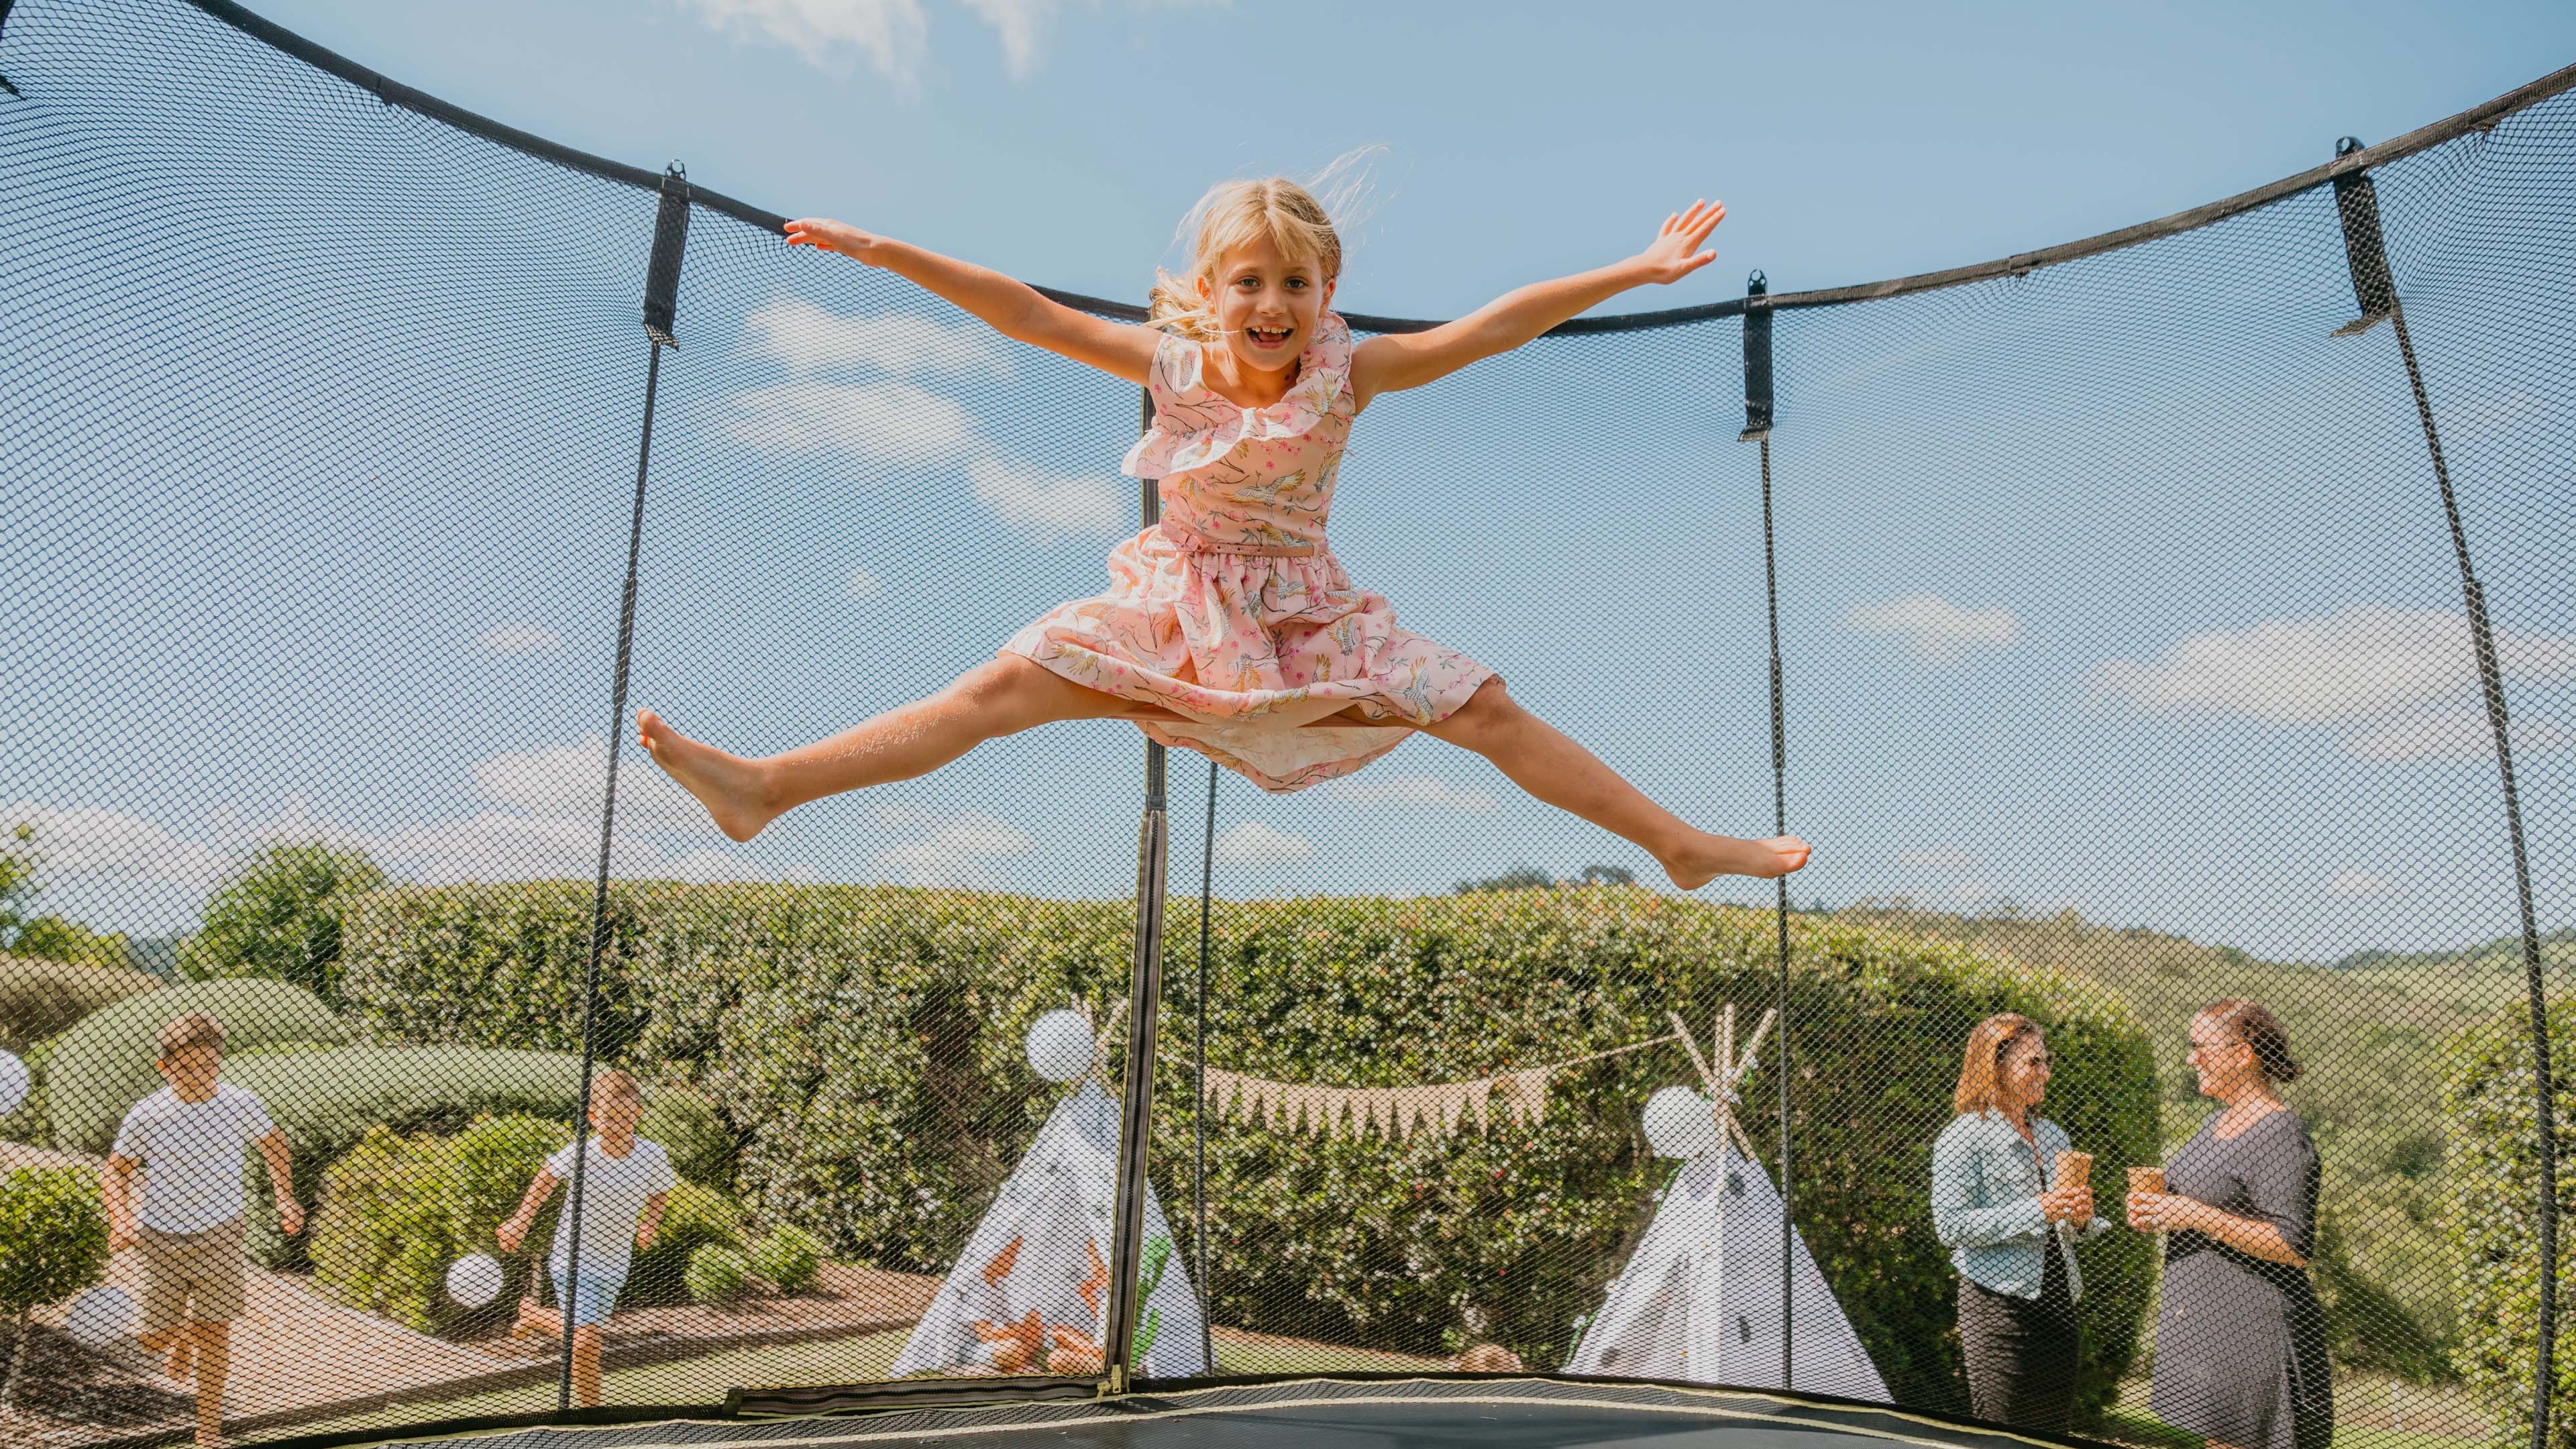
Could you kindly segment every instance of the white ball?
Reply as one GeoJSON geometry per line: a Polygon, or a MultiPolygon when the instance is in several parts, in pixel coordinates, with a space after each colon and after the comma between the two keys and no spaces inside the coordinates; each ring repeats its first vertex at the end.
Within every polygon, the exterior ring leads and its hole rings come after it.
{"type": "Polygon", "coordinates": [[[31,1084],[30,1072],[16,1055],[0,1050],[0,1115],[5,1115],[16,1110],[27,1099],[31,1084]]]}
{"type": "Polygon", "coordinates": [[[500,1264],[488,1254],[476,1253],[459,1259],[448,1270],[445,1279],[448,1294],[457,1303],[470,1307],[479,1307],[489,1303],[500,1293],[504,1285],[504,1273],[500,1264]]]}
{"type": "Polygon", "coordinates": [[[1653,1093],[1643,1111],[1643,1128],[1649,1144],[1659,1157],[1692,1158],[1718,1147],[1719,1140],[1713,1102],[1699,1093],[1683,1086],[1671,1086],[1653,1093]]]}
{"type": "Polygon", "coordinates": [[[123,1289],[111,1286],[92,1287],[77,1297],[66,1312],[65,1331],[82,1345],[96,1348],[133,1334],[139,1326],[139,1308],[133,1296],[123,1289]]]}
{"type": "Polygon", "coordinates": [[[1091,1025],[1079,1014],[1070,1010],[1056,1010],[1043,1015],[1031,1026],[1026,1043],[1027,1058],[1033,1070],[1041,1077],[1052,1082],[1070,1082],[1087,1074],[1093,1066],[1095,1046],[1091,1025]]]}

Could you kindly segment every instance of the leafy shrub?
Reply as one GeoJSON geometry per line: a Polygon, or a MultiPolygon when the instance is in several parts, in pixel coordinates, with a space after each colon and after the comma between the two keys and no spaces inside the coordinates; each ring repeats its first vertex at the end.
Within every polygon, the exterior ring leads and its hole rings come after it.
{"type": "MultiPolygon", "coordinates": [[[[711,1096],[742,1148],[734,1182],[764,1219],[811,1224],[836,1254],[942,1273],[1062,1092],[1033,1078],[1020,1052],[1026,1027],[1045,1009],[1124,995],[1133,921],[1128,905],[893,888],[639,883],[612,888],[603,986],[628,1060],[685,1079],[711,1096]]],[[[1231,1121],[1209,1123],[1209,1203],[1219,1322],[1424,1354],[1460,1327],[1538,1362],[1563,1361],[1574,1317],[1596,1308],[1659,1174],[1636,1124],[1646,1095],[1689,1074],[1678,1053],[1660,1049],[1576,1067],[1558,1079],[1544,1120],[1443,1139],[1322,1141],[1231,1121]]],[[[1701,1028],[1726,1001],[1757,1011],[1772,999],[1776,950],[1771,917],[1613,885],[1396,901],[1373,898],[1219,904],[1210,1021],[1212,1064],[1285,1080],[1356,1086],[1480,1076],[1661,1035],[1674,1009],[1701,1028]]],[[[1951,1310],[1956,1279],[1928,1223],[1929,1146],[1947,1120],[1959,1045],[1980,1016],[2018,1009],[2048,1028],[2057,1071],[2048,1111],[2090,1152],[2108,1213],[2127,1164],[2157,1161],[2157,1087],[2147,1038],[2098,988],[2045,972],[2011,970],[1967,949],[1805,916],[1792,923],[1797,1213],[1824,1272],[1901,1401],[1965,1410],[1951,1310]]],[[[569,884],[378,892],[356,913],[347,955],[350,999],[377,1029],[480,1044],[572,1023],[586,939],[587,888],[569,884]]],[[[2152,1242],[2120,1232],[2085,1247],[2083,1404],[2097,1412],[2136,1353],[2152,1275],[2152,1242]]],[[[1191,1105],[1183,1071],[1158,1083],[1156,1163],[1188,1161],[1191,1105]]],[[[1170,932],[1169,1011],[1186,1015],[1197,933],[1185,923],[1170,932]]],[[[1768,1054],[1743,1115],[1756,1142],[1775,1142],[1768,1054]]]]}
{"type": "Polygon", "coordinates": [[[738,1146],[711,1104],[699,1093],[669,1084],[648,1084],[637,1135],[660,1144],[669,1156],[677,1177],[722,1192],[731,1191],[738,1146]]]}
{"type": "Polygon", "coordinates": [[[349,1032],[329,1008],[308,992],[278,981],[228,980],[174,986],[121,1000],[95,1011],[55,1039],[46,1068],[46,1105],[56,1146],[93,1154],[106,1152],[128,1108],[164,1084],[155,1066],[157,1033],[172,1019],[186,1012],[210,1012],[223,1021],[228,1054],[269,1043],[299,1041],[344,1042],[349,1032]]]}
{"type": "MultiPolygon", "coordinates": [[[[2448,1153],[2449,1205],[2444,1227],[2457,1255],[2461,1330],[2452,1350],[2454,1364],[2471,1389],[2491,1402],[2498,1417],[2494,1442],[2500,1446],[2529,1444],[2539,1313],[2538,1228],[2540,1193],[2532,1040],[2527,1008],[2515,1008],[2452,1039],[2446,1098],[2452,1134],[2448,1153]]],[[[2576,999],[2561,999],[2548,1007],[2560,1223],[2576,1220],[2576,999]]],[[[2576,1447],[2576,1355],[2565,1351],[2563,1335],[2550,1386],[2553,1445],[2576,1447]]]]}
{"type": "MultiPolygon", "coordinates": [[[[620,1294],[620,1304],[635,1307],[665,1306],[691,1301],[694,1292],[686,1277],[696,1253],[711,1246],[735,1252],[741,1245],[738,1209],[730,1200],[701,1186],[683,1180],[669,1195],[652,1246],[635,1252],[626,1289],[620,1294]]],[[[568,1185],[558,1196],[568,1195],[568,1185]]]]}
{"type": "Polygon", "coordinates": [[[202,909],[200,929],[183,944],[179,956],[180,972],[191,979],[254,977],[288,982],[334,1004],[340,1003],[340,960],[345,915],[354,900],[384,884],[384,875],[364,853],[315,841],[274,845],[249,858],[213,892],[202,909]]]}
{"type": "Polygon", "coordinates": [[[785,1294],[799,1292],[815,1280],[824,1257],[824,1244],[811,1233],[795,1225],[782,1223],[776,1226],[751,1249],[748,1260],[751,1270],[785,1294]]]}
{"type": "Polygon", "coordinates": [[[310,1228],[316,1287],[345,1303],[386,1315],[415,1328],[456,1338],[507,1322],[549,1248],[561,1194],[541,1210],[519,1252],[501,1256],[494,1233],[513,1211],[547,1155],[570,1140],[564,1121],[514,1114],[484,1118],[453,1137],[429,1133],[400,1134],[378,1124],[326,1172],[321,1206],[310,1228]],[[505,1271],[504,1287],[490,1305],[459,1305],[445,1294],[444,1274],[459,1257],[476,1252],[499,1255],[505,1271]]]}
{"type": "Polygon", "coordinates": [[[698,1247],[689,1257],[684,1274],[686,1289],[691,1300],[700,1304],[714,1304],[734,1297],[744,1289],[750,1271],[743,1254],[731,1248],[711,1244],[698,1247]]]}
{"type": "Polygon", "coordinates": [[[23,1055],[39,1042],[69,1029],[88,1015],[118,1001],[153,990],[162,983],[144,973],[83,963],[0,953],[0,1049],[23,1055]]]}
{"type": "Polygon", "coordinates": [[[0,1179],[0,1315],[15,1319],[7,1381],[0,1381],[0,1405],[14,1404],[15,1376],[23,1357],[30,1310],[63,1299],[103,1281],[108,1263],[108,1226],[99,1201],[95,1174],[79,1168],[19,1169],[0,1179]]]}
{"type": "MultiPolygon", "coordinates": [[[[559,1053],[414,1047],[349,1046],[231,1056],[225,1064],[225,1079],[257,1095],[288,1139],[295,1190],[311,1214],[326,1169],[378,1126],[402,1133],[456,1134],[481,1117],[522,1114],[554,1122],[566,1141],[578,1097],[579,1060],[559,1053]]],[[[264,1206],[272,1200],[264,1159],[247,1153],[245,1170],[253,1206],[249,1244],[254,1260],[282,1269],[304,1266],[307,1243],[278,1236],[264,1206]]]]}

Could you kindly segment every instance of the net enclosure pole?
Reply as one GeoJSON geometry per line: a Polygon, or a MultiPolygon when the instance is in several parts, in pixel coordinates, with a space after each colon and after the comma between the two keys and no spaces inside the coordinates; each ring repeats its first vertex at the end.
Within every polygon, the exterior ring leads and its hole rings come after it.
{"type": "Polygon", "coordinates": [[[1195,1155],[1193,1185],[1195,1264],[1194,1284],[1201,1301],[1202,1366],[1213,1375],[1217,1367],[1212,1338],[1213,1285],[1208,1273],[1205,1124],[1207,1037],[1207,971],[1210,952],[1213,846],[1219,767],[1214,759],[1209,760],[1203,847],[1197,968],[1192,1111],[1195,1155]]]}
{"type": "MultiPolygon", "coordinates": [[[[1167,854],[1165,746],[1148,740],[1146,752],[1146,798],[1138,836],[1136,911],[1126,1064],[1111,1258],[1112,1272],[1103,1359],[1110,1394],[1124,1394],[1135,1376],[1134,1343],[1141,1305],[1137,1302],[1144,1233],[1157,1012],[1160,998],[1167,854]]],[[[1140,515],[1146,528],[1159,522],[1158,479],[1140,483],[1140,515]]],[[[1153,406],[1149,388],[1142,399],[1142,424],[1151,426],[1153,406]]]]}
{"type": "MultiPolygon", "coordinates": [[[[1768,671],[1775,834],[1785,834],[1785,729],[1772,497],[1771,434],[1775,410],[1772,347],[1772,321],[1765,274],[1757,270],[1748,277],[1743,326],[1745,425],[1738,441],[1757,441],[1759,449],[1768,635],[1768,671]]],[[[1776,1073],[1779,1185],[1783,1208],[1780,1259],[1782,1325],[1781,1388],[1793,1388],[1794,1307],[1792,1285],[1794,1202],[1790,1116],[1791,1008],[1789,974],[1788,891],[1786,874],[1777,879],[1775,906],[1777,973],[1775,985],[1779,1058],[1776,1073]]]]}
{"type": "Polygon", "coordinates": [[[676,163],[665,172],[660,190],[641,313],[648,344],[648,364],[613,674],[609,745],[593,904],[583,981],[580,1076],[566,1237],[570,1253],[559,1303],[564,1328],[558,1379],[558,1413],[571,1409],[573,1392],[573,1317],[580,1299],[588,1133],[597,1050],[598,982],[605,937],[605,907],[629,673],[652,430],[662,350],[676,345],[674,331],[677,292],[690,211],[690,190],[683,170],[676,163]]]}
{"type": "MultiPolygon", "coordinates": [[[[2425,442],[2461,584],[2473,655],[2497,759],[2516,892],[2533,1051],[2534,1123],[2539,1181],[2537,1209],[2539,1272],[2531,1437],[2532,1449],[2545,1449],[2549,1441],[2559,1258],[2553,1074],[2542,960],[2515,769],[2511,753],[2508,711],[2488,613],[2420,364],[2386,255],[2385,238],[2372,179],[2365,168],[2335,176],[2333,186],[2359,316],[2334,334],[2356,337],[2383,320],[2389,321],[2425,442]]],[[[2344,136],[2335,149],[2339,159],[2362,150],[2358,139],[2344,136]]]]}

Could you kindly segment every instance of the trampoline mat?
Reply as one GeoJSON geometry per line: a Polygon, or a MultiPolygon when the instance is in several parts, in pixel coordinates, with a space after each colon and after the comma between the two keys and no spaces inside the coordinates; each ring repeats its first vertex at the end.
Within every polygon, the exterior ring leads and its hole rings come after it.
{"type": "Polygon", "coordinates": [[[870,1445],[973,1446],[1080,1446],[1084,1449],[1192,1449],[1220,1445],[1243,1449],[1444,1449],[1448,1446],[1651,1446],[1668,1449],[1875,1449],[1902,1444],[1938,1449],[2000,1449],[2049,1442],[1895,1411],[1771,1394],[1548,1379],[1420,1379],[1369,1381],[1311,1380],[1138,1394],[1114,1400],[895,1409],[754,1423],[666,1423],[597,1429],[540,1428],[471,1440],[473,1449],[856,1449],[870,1445]]]}

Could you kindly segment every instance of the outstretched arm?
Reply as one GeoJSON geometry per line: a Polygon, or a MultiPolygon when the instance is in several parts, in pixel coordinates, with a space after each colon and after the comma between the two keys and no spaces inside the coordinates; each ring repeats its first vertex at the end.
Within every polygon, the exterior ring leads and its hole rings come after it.
{"type": "Polygon", "coordinates": [[[1059,304],[1009,276],[832,220],[809,218],[788,222],[786,237],[789,245],[810,245],[889,270],[976,316],[1007,338],[1043,348],[1141,386],[1148,380],[1158,336],[1149,328],[1115,322],[1059,304]]]}
{"type": "Polygon", "coordinates": [[[1653,245],[1635,256],[1605,268],[1515,289],[1469,315],[1419,333],[1373,336],[1353,351],[1351,376],[1358,405],[1364,408],[1375,393],[1422,386],[1480,360],[1517,347],[1604,300],[1642,284],[1674,282],[1712,261],[1715,253],[1699,250],[1725,215],[1723,203],[1695,202],[1687,212],[1668,217],[1653,245]]]}

